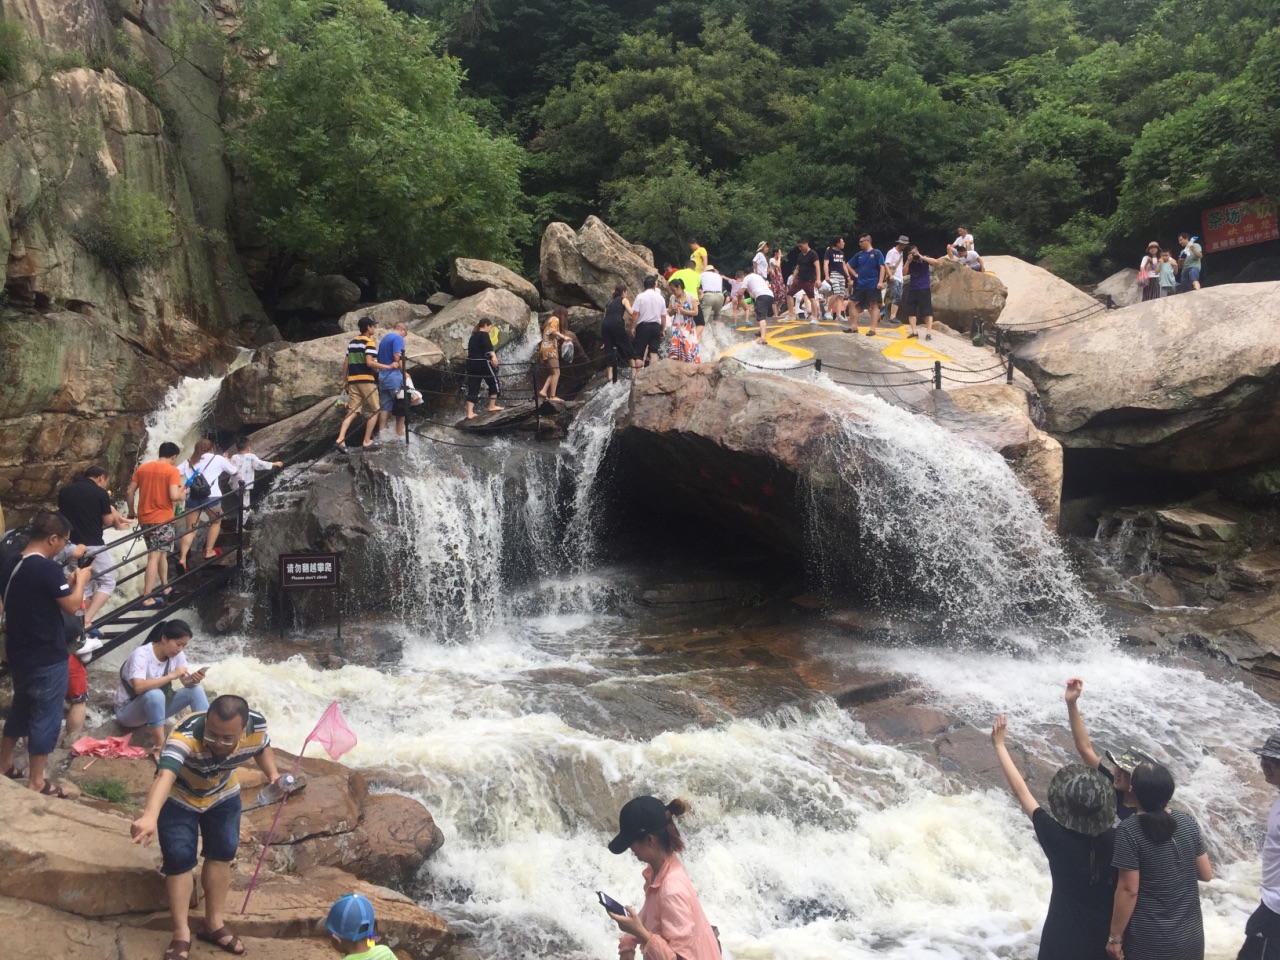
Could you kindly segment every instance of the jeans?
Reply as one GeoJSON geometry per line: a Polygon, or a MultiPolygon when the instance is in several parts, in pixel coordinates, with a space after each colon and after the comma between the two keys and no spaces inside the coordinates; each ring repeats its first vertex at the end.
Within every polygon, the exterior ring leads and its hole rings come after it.
{"type": "Polygon", "coordinates": [[[48,756],[56,745],[63,721],[63,703],[67,690],[69,671],[67,659],[62,659],[58,663],[31,669],[13,669],[13,700],[3,728],[3,736],[12,739],[27,738],[29,755],[48,756]]]}
{"type": "Polygon", "coordinates": [[[194,712],[202,712],[208,710],[208,698],[200,685],[190,687],[179,686],[171,699],[166,703],[163,689],[156,688],[141,694],[125,705],[116,707],[115,714],[116,720],[126,728],[149,727],[162,727],[167,718],[176,714],[186,707],[191,707],[194,712]]]}

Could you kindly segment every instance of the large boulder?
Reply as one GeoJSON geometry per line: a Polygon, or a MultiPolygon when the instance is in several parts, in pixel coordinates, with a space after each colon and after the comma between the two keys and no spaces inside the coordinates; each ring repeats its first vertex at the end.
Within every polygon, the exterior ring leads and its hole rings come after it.
{"type": "Polygon", "coordinates": [[[317,317],[336,317],[356,308],[360,301],[360,289],[355,283],[340,275],[305,275],[278,302],[277,307],[281,312],[302,314],[317,317]]]}
{"type": "MultiPolygon", "coordinates": [[[[261,349],[252,362],[228,375],[222,383],[214,406],[214,420],[219,429],[233,431],[275,423],[307,410],[325,400],[332,403],[344,385],[345,348],[351,337],[347,333],[297,343],[276,342],[261,349]]],[[[439,366],[444,356],[436,344],[410,333],[405,340],[410,374],[439,366]]]]}
{"type": "Polygon", "coordinates": [[[505,289],[488,288],[475,295],[454,301],[421,326],[421,333],[439,346],[447,363],[454,366],[465,362],[468,339],[477,323],[488,318],[499,331],[499,345],[523,337],[530,322],[530,309],[527,303],[515,294],[505,289]]]}
{"type": "Polygon", "coordinates": [[[22,785],[6,779],[0,782],[0,821],[5,825],[0,834],[0,897],[13,897],[91,918],[151,911],[164,902],[164,879],[156,870],[156,853],[132,843],[127,820],[71,802],[39,796],[22,785]]]}
{"type": "Polygon", "coordinates": [[[989,273],[980,273],[955,261],[944,258],[931,271],[933,314],[936,320],[962,333],[970,333],[978,320],[989,327],[995,324],[1005,306],[1007,294],[1005,286],[998,277],[989,273]]]}
{"type": "Polygon", "coordinates": [[[1126,307],[1141,302],[1143,288],[1137,285],[1138,270],[1130,266],[1113,274],[1094,288],[1094,297],[1105,300],[1109,297],[1112,305],[1116,308],[1126,307]]]}
{"type": "Polygon", "coordinates": [[[518,295],[532,310],[538,310],[541,303],[541,296],[533,284],[504,266],[488,261],[457,257],[450,275],[450,285],[454,294],[459,297],[467,297],[488,289],[502,289],[518,295]]]}
{"type": "Polygon", "coordinates": [[[603,310],[611,298],[615,285],[621,281],[633,297],[642,290],[644,276],[657,273],[651,251],[644,247],[629,243],[595,216],[589,216],[577,233],[564,222],[549,223],[542,238],[540,253],[540,274],[543,288],[549,301],[567,306],[591,306],[603,310]]]}
{"type": "Polygon", "coordinates": [[[1187,473],[1217,472],[1263,463],[1280,457],[1280,282],[1220,286],[1091,316],[1041,332],[1015,350],[1014,363],[1035,382],[1044,411],[1046,428],[1068,448],[1111,451],[1131,466],[1187,473]]]}
{"type": "Polygon", "coordinates": [[[1104,306],[1095,298],[1041,267],[1010,256],[983,257],[988,273],[994,274],[1007,289],[1006,302],[997,323],[1006,336],[1017,340],[1036,333],[1037,329],[1105,310],[1104,306]]]}
{"type": "Polygon", "coordinates": [[[411,303],[403,300],[395,300],[363,306],[344,314],[339,321],[340,330],[357,333],[359,320],[367,315],[374,320],[378,330],[390,330],[396,323],[405,322],[412,333],[420,333],[420,326],[432,316],[433,311],[429,306],[411,303]]]}

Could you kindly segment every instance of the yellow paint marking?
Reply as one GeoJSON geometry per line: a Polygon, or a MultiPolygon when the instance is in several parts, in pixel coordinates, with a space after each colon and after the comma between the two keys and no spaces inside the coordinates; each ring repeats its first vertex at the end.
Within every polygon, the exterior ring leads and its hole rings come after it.
{"type": "MultiPolygon", "coordinates": [[[[799,361],[813,359],[815,354],[811,351],[798,346],[790,346],[792,342],[816,337],[864,335],[867,328],[851,328],[851,333],[845,333],[841,324],[825,322],[816,325],[805,322],[788,322],[769,323],[765,344],[782,351],[799,361]]],[[[905,325],[897,330],[877,330],[873,339],[888,343],[881,352],[885,358],[905,361],[936,362],[955,362],[952,358],[924,345],[918,340],[908,340],[906,334],[908,329],[905,325]]],[[[724,351],[721,356],[730,357],[755,341],[745,341],[724,351]]]]}

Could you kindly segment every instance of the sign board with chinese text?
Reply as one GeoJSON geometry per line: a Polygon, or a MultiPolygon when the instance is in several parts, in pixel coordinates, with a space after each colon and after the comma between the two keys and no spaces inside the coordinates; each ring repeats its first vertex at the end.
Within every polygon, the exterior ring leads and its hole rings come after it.
{"type": "Polygon", "coordinates": [[[280,555],[279,560],[281,590],[317,588],[337,588],[340,584],[340,554],[328,553],[280,555]]]}
{"type": "Polygon", "coordinates": [[[1205,253],[1212,253],[1252,244],[1280,238],[1280,222],[1277,217],[1277,207],[1275,201],[1262,198],[1254,199],[1207,209],[1202,212],[1202,245],[1205,253]]]}

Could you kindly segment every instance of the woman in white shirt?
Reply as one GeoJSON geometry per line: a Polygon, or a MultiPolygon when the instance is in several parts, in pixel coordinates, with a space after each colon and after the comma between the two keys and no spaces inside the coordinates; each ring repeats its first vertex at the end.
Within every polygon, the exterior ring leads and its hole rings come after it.
{"type": "Polygon", "coordinates": [[[194,528],[198,523],[201,513],[206,514],[211,522],[206,535],[204,558],[209,560],[223,553],[216,545],[221,529],[221,506],[222,492],[218,482],[223,475],[236,476],[237,467],[217,453],[214,443],[207,439],[201,439],[196,445],[194,453],[189,460],[178,465],[185,486],[190,488],[197,476],[202,477],[209,485],[210,491],[207,497],[199,499],[189,496],[185,506],[183,525],[186,530],[179,543],[178,565],[181,572],[187,572],[187,557],[196,535],[194,528]]]}
{"type": "Polygon", "coordinates": [[[144,644],[134,650],[121,667],[120,680],[115,697],[115,717],[120,724],[128,728],[148,727],[153,740],[152,754],[157,760],[165,744],[165,720],[188,708],[195,712],[204,712],[208,707],[207,696],[200,685],[205,675],[205,668],[192,673],[183,652],[193,633],[185,621],[174,619],[162,623],[153,628],[144,644]],[[171,685],[176,682],[181,686],[174,691],[171,685]]]}

